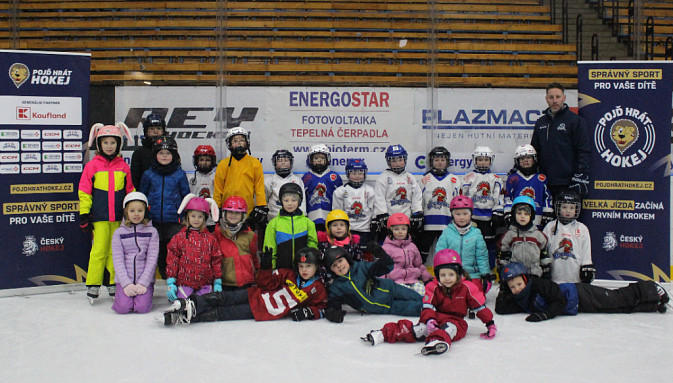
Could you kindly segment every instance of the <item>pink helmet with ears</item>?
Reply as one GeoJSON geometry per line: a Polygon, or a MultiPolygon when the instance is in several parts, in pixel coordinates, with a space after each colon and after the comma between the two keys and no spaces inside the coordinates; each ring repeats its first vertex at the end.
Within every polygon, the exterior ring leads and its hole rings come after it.
{"type": "Polygon", "coordinates": [[[203,212],[207,215],[209,214],[209,204],[206,200],[199,197],[195,197],[191,199],[190,199],[186,205],[184,210],[195,210],[203,212]]]}
{"type": "Polygon", "coordinates": [[[215,222],[219,219],[219,210],[214,200],[210,198],[204,199],[190,193],[183,200],[178,210],[178,214],[182,214],[183,211],[192,210],[200,211],[205,213],[206,217],[211,216],[215,222]]]}
{"type": "Polygon", "coordinates": [[[471,198],[463,195],[460,195],[453,198],[450,203],[450,210],[465,208],[472,210],[473,210],[474,206],[473,202],[471,198]]]}

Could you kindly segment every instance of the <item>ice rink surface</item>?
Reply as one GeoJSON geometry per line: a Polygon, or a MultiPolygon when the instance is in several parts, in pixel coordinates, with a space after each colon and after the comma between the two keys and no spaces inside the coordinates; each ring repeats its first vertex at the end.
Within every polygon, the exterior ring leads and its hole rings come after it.
{"type": "MultiPolygon", "coordinates": [[[[447,353],[437,356],[420,356],[421,343],[369,345],[359,339],[365,334],[401,317],[360,314],[350,311],[341,325],[324,320],[295,322],[289,319],[271,322],[242,321],[192,324],[167,327],[157,320],[168,306],[163,287],[157,286],[153,311],[148,314],[118,315],[111,310],[112,299],[103,293],[94,306],[90,306],[83,290],[0,299],[0,382],[275,382],[429,382],[436,381],[544,383],[551,382],[657,382],[670,380],[673,363],[673,312],[620,315],[580,314],[574,317],[560,317],[540,323],[526,323],[524,314],[496,316],[497,337],[489,341],[478,338],[485,328],[479,320],[467,320],[470,327],[465,338],[453,344],[447,353]]],[[[496,292],[491,290],[486,304],[493,310],[496,292]]]]}

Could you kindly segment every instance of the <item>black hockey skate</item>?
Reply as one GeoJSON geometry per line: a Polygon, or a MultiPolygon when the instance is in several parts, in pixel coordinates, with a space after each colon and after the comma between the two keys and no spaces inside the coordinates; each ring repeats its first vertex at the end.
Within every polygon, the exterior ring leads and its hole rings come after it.
{"type": "Polygon", "coordinates": [[[173,303],[170,309],[164,312],[164,326],[170,326],[175,325],[179,323],[189,324],[194,316],[196,312],[194,303],[191,299],[187,299],[177,298],[173,303]]]}

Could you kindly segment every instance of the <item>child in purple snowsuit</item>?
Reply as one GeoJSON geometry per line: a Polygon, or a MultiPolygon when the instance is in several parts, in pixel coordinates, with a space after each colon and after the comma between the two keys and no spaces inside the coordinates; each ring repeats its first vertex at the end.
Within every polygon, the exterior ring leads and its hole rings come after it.
{"type": "Polygon", "coordinates": [[[152,226],[147,213],[147,197],[138,191],[127,194],[123,202],[124,209],[122,225],[114,232],[111,243],[115,273],[116,291],[112,308],[116,313],[123,314],[132,312],[141,313],[148,313],[152,307],[152,301],[159,248],[159,238],[157,230],[152,226]]]}

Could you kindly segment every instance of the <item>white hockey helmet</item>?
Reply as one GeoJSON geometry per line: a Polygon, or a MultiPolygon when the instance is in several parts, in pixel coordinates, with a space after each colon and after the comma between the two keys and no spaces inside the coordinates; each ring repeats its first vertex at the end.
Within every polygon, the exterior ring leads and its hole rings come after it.
{"type": "Polygon", "coordinates": [[[494,161],[495,156],[493,152],[490,147],[486,146],[477,146],[473,152],[472,157],[474,164],[476,170],[480,172],[485,172],[489,171],[494,161]],[[489,157],[490,161],[489,165],[485,167],[483,166],[477,166],[476,159],[480,157],[489,157]]]}

